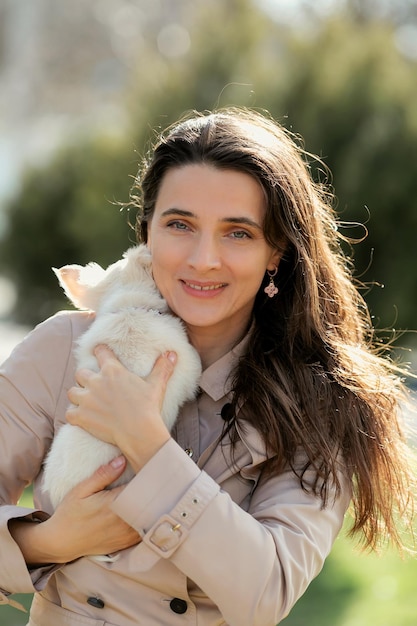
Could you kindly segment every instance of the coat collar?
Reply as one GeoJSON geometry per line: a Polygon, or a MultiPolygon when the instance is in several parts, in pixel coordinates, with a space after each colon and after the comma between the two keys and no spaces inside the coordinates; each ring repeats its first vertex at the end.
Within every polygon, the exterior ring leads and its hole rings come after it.
{"type": "Polygon", "coordinates": [[[250,424],[238,419],[236,422],[238,437],[233,452],[226,436],[222,441],[220,437],[207,448],[200,457],[197,464],[208,473],[220,484],[225,481],[238,471],[245,478],[251,480],[257,480],[264,462],[276,454],[267,451],[261,436],[255,428],[250,424]]]}
{"type": "Polygon", "coordinates": [[[200,381],[200,388],[211,397],[214,401],[218,401],[225,396],[230,395],[231,386],[230,375],[237,363],[240,357],[244,354],[250,335],[250,330],[239,343],[233,348],[214,363],[209,366],[202,374],[200,381]]]}
{"type": "MultiPolygon", "coordinates": [[[[236,428],[239,439],[232,454],[231,447],[227,442],[227,438],[215,440],[203,453],[198,462],[199,467],[203,468],[207,471],[219,482],[229,477],[233,469],[233,459],[235,464],[235,472],[237,466],[244,478],[253,478],[259,474],[259,467],[268,459],[275,455],[267,450],[262,437],[255,427],[239,417],[236,421],[236,428]]],[[[231,350],[204,371],[200,381],[200,388],[216,402],[224,398],[225,402],[231,401],[231,385],[230,374],[245,351],[250,336],[250,332],[231,350]]]]}

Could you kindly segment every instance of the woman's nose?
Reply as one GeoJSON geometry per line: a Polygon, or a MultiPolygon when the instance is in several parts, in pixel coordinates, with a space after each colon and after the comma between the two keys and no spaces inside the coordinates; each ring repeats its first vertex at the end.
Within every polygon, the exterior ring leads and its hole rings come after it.
{"type": "Polygon", "coordinates": [[[188,261],[190,266],[199,271],[206,271],[212,269],[217,269],[220,267],[221,263],[218,244],[214,238],[210,236],[200,236],[195,242],[189,254],[188,261]]]}

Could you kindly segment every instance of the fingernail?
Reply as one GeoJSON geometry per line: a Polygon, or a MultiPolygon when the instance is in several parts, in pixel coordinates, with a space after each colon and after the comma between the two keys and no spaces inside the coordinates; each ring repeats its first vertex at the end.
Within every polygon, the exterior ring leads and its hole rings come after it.
{"type": "Polygon", "coordinates": [[[125,464],[125,460],[123,456],[119,456],[112,460],[110,464],[115,469],[121,468],[120,467],[125,464]]]}
{"type": "Polygon", "coordinates": [[[168,352],[167,357],[171,362],[171,363],[175,364],[177,360],[177,356],[175,352],[168,352]]]}

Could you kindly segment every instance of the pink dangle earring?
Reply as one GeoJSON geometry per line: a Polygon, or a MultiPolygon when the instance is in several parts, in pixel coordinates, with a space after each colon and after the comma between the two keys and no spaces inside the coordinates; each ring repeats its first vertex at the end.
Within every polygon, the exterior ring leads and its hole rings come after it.
{"type": "Polygon", "coordinates": [[[267,270],[267,273],[269,277],[269,284],[265,287],[264,291],[268,296],[269,298],[273,298],[278,292],[278,288],[275,284],[273,280],[277,273],[278,269],[278,267],[274,267],[276,268],[272,271],[267,270]]]}

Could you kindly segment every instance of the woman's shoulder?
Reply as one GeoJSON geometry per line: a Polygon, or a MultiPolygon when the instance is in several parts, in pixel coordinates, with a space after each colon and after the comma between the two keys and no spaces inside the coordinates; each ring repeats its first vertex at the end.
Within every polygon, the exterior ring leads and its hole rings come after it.
{"type": "Polygon", "coordinates": [[[95,315],[93,311],[84,311],[62,310],[42,322],[35,327],[32,332],[33,333],[52,335],[61,336],[59,335],[70,336],[74,339],[78,338],[82,333],[86,331],[94,319],[95,315]]]}
{"type": "Polygon", "coordinates": [[[38,327],[43,326],[51,329],[62,330],[70,328],[72,333],[77,335],[84,333],[93,321],[95,316],[94,311],[76,311],[62,310],[64,311],[59,311],[39,324],[38,327]]]}
{"type": "Polygon", "coordinates": [[[34,327],[14,349],[1,368],[7,371],[13,371],[20,370],[23,366],[38,367],[43,370],[55,370],[59,363],[67,363],[73,351],[74,344],[82,333],[87,329],[94,319],[94,314],[90,311],[61,311],[34,327]]]}
{"type": "Polygon", "coordinates": [[[44,435],[47,439],[51,433],[48,423],[57,420],[62,421],[68,401],[66,394],[67,390],[74,382],[75,361],[73,347],[79,336],[94,319],[94,314],[87,312],[76,312],[66,311],[58,313],[37,325],[14,349],[8,358],[0,367],[0,412],[5,407],[4,413],[13,416],[21,422],[25,420],[31,425],[33,420],[42,425],[44,435]],[[49,420],[44,420],[45,415],[49,420]]]}

